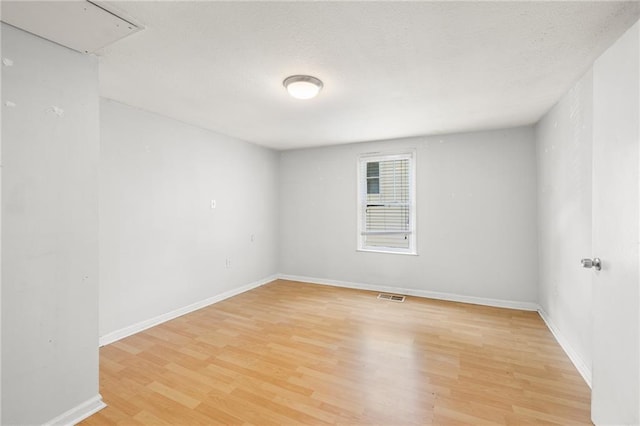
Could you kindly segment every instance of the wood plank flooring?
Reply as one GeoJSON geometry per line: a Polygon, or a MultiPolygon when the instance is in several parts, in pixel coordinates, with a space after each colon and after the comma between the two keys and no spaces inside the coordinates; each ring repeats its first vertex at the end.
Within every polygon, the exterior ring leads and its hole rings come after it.
{"type": "Polygon", "coordinates": [[[536,313],[408,297],[404,303],[376,299],[377,293],[279,280],[100,348],[100,391],[108,407],[81,423],[86,426],[107,425],[320,424],[406,425],[413,424],[459,425],[590,424],[590,390],[536,313]]]}

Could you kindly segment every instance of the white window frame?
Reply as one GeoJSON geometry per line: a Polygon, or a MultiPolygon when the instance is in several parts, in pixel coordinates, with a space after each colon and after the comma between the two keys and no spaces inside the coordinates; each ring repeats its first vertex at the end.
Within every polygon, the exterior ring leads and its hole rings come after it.
{"type": "Polygon", "coordinates": [[[363,154],[359,155],[357,165],[357,251],[398,254],[417,255],[416,192],[416,154],[415,150],[410,150],[397,153],[385,153],[363,154]],[[404,160],[409,159],[409,178],[410,212],[409,217],[410,223],[409,236],[409,247],[405,248],[370,246],[366,246],[363,229],[364,225],[364,210],[366,207],[367,183],[366,174],[366,163],[371,162],[377,162],[397,160],[404,160]]]}

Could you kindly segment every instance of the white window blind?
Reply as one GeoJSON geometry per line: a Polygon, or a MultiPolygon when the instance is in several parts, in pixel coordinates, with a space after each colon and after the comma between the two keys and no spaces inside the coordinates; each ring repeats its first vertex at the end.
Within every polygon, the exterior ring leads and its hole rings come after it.
{"type": "Polygon", "coordinates": [[[359,250],[384,251],[415,254],[415,227],[414,154],[405,154],[370,156],[361,157],[359,163],[359,250]]]}

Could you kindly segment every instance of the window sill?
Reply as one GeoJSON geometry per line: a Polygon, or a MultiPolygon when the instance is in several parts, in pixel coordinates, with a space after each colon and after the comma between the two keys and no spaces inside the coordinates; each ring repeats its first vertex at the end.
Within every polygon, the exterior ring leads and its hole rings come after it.
{"type": "Polygon", "coordinates": [[[378,253],[385,254],[408,255],[411,256],[418,256],[418,252],[412,252],[396,251],[389,249],[390,250],[381,249],[359,248],[355,251],[360,252],[378,253]]]}

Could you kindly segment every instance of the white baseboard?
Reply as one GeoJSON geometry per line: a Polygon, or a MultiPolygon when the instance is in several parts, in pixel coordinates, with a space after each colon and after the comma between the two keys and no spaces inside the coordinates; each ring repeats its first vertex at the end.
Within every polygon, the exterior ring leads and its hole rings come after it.
{"type": "Polygon", "coordinates": [[[443,300],[496,307],[532,311],[538,311],[539,307],[538,303],[485,298],[424,290],[375,285],[334,280],[283,274],[278,274],[279,279],[340,287],[398,294],[443,300]]]}
{"type": "Polygon", "coordinates": [[[45,426],[72,426],[78,423],[104,408],[107,406],[102,400],[101,394],[99,394],[95,396],[51,420],[45,423],[45,426]]]}
{"type": "Polygon", "coordinates": [[[266,284],[277,279],[277,275],[273,275],[266,278],[250,283],[246,285],[223,293],[172,311],[126,327],[104,335],[99,338],[99,345],[104,346],[170,320],[205,307],[266,284]]]}
{"type": "Polygon", "coordinates": [[[592,373],[591,369],[578,353],[573,348],[569,342],[554,324],[547,313],[541,308],[539,308],[538,312],[548,328],[576,368],[590,388],[592,387],[592,373]]]}

